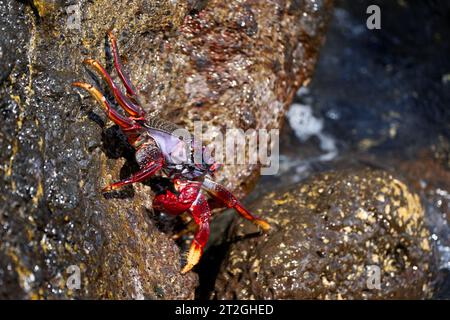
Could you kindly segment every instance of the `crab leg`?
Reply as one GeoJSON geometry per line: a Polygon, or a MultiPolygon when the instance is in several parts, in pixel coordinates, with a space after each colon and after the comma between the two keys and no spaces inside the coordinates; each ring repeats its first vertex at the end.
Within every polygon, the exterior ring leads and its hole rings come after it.
{"type": "Polygon", "coordinates": [[[103,189],[102,192],[108,192],[122,187],[126,185],[135,183],[143,181],[147,179],[153,175],[163,167],[164,161],[162,157],[161,158],[148,162],[141,170],[134,174],[130,177],[126,179],[119,181],[108,186],[103,189]]]}
{"type": "Polygon", "coordinates": [[[175,240],[179,239],[183,236],[190,233],[195,232],[198,230],[198,225],[195,223],[196,222],[191,220],[185,227],[184,229],[177,233],[172,236],[172,239],[175,240]]]}
{"type": "Polygon", "coordinates": [[[124,129],[131,129],[134,125],[134,121],[121,115],[115,110],[111,107],[107,100],[99,90],[93,86],[87,83],[75,82],[71,85],[87,90],[101,105],[110,119],[124,129]]]}
{"type": "Polygon", "coordinates": [[[112,91],[114,96],[118,103],[130,116],[138,118],[144,118],[145,113],[140,106],[132,102],[121,92],[108,73],[99,62],[93,59],[85,59],[84,63],[93,67],[105,80],[112,91]]]}
{"type": "Polygon", "coordinates": [[[114,64],[119,76],[123,83],[126,89],[128,96],[133,97],[136,95],[135,91],[131,82],[128,77],[123,70],[122,64],[120,58],[117,46],[117,42],[115,37],[111,31],[108,31],[108,36],[111,46],[113,52],[114,64]]]}
{"type": "Polygon", "coordinates": [[[264,220],[258,217],[251,214],[242,204],[231,192],[221,185],[209,179],[205,179],[203,185],[207,192],[211,194],[215,199],[219,200],[229,208],[233,208],[237,211],[239,215],[257,225],[266,232],[270,229],[270,225],[264,220]]]}
{"type": "Polygon", "coordinates": [[[191,244],[188,254],[187,258],[187,262],[183,269],[182,269],[181,273],[186,273],[190,271],[199,261],[203,253],[203,250],[208,240],[210,232],[209,222],[210,214],[210,209],[206,197],[200,191],[198,196],[189,209],[193,217],[195,222],[198,225],[198,229],[191,244]]]}

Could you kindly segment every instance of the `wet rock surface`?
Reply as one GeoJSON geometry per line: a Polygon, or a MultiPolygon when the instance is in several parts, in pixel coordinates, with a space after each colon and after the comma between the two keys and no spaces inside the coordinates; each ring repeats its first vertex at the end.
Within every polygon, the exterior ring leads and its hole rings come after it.
{"type": "Polygon", "coordinates": [[[430,233],[425,224],[424,209],[417,194],[413,193],[403,182],[386,172],[364,169],[317,175],[283,192],[272,192],[251,207],[256,214],[264,215],[275,229],[268,235],[254,236],[255,229],[247,223],[236,223],[231,231],[231,247],[216,283],[215,298],[223,299],[409,299],[431,298],[433,273],[436,265],[432,251],[430,233]],[[373,268],[380,267],[380,287],[376,288],[370,277],[367,267],[373,268]]]}
{"type": "MultiPolygon", "coordinates": [[[[302,2],[292,1],[237,2],[209,1],[199,13],[187,17],[179,30],[176,43],[169,42],[163,34],[145,34],[138,46],[132,41],[127,41],[124,48],[128,54],[128,60],[135,62],[131,67],[132,78],[140,89],[142,100],[148,104],[148,108],[194,132],[194,121],[200,121],[205,134],[204,140],[208,142],[220,133],[225,134],[227,128],[239,128],[245,131],[251,129],[275,129],[280,127],[284,113],[298,88],[309,81],[320,46],[324,39],[321,35],[324,31],[331,1],[313,1],[302,2]]],[[[217,179],[241,197],[254,187],[260,172],[259,165],[246,164],[242,165],[227,165],[217,174],[217,179]]],[[[256,130],[247,139],[257,136],[256,130]]]]}
{"type": "Polygon", "coordinates": [[[299,91],[287,115],[280,139],[280,172],[274,176],[263,176],[256,188],[247,199],[258,199],[268,188],[277,189],[301,181],[319,172],[347,169],[352,170],[366,166],[386,170],[401,177],[408,187],[420,195],[425,211],[426,222],[437,250],[440,271],[438,277],[443,282],[437,284],[435,298],[450,298],[450,226],[448,217],[450,210],[449,159],[450,131],[448,106],[450,102],[448,72],[450,68],[448,36],[450,28],[448,21],[450,7],[448,1],[423,2],[419,1],[389,1],[343,0],[336,2],[325,45],[322,49],[314,77],[308,89],[299,91]],[[382,29],[369,31],[366,26],[366,8],[373,4],[379,5],[382,12],[382,29]]]}
{"type": "MultiPolygon", "coordinates": [[[[286,108],[298,87],[309,79],[323,36],[329,1],[281,1],[273,2],[203,1],[198,3],[165,1],[30,1],[30,5],[15,1],[0,1],[2,36],[0,40],[0,115],[1,119],[0,138],[0,298],[143,298],[160,299],[193,298],[197,280],[193,272],[183,277],[179,273],[181,262],[180,251],[151,209],[151,186],[139,184],[106,198],[98,191],[106,184],[128,175],[136,168],[131,150],[115,127],[106,128],[106,118],[86,94],[74,92],[70,85],[74,80],[90,79],[81,62],[85,58],[93,56],[112,69],[105,55],[105,32],[112,29],[118,37],[123,59],[145,102],[144,108],[191,129],[194,120],[202,120],[209,125],[217,124],[222,131],[227,125],[242,128],[273,128],[279,126],[286,108]],[[78,267],[81,275],[80,289],[67,286],[67,281],[74,272],[70,266],[78,267]]],[[[239,166],[225,169],[219,178],[241,196],[254,184],[258,171],[256,166],[239,166]]]]}

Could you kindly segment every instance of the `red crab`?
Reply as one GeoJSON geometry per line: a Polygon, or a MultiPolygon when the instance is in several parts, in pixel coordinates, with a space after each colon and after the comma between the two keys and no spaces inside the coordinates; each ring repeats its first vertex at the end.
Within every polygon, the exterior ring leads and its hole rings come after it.
{"type": "Polygon", "coordinates": [[[104,68],[96,61],[92,59],[86,59],[84,63],[94,68],[105,80],[112,92],[118,104],[127,113],[126,117],[117,112],[98,89],[88,83],[76,82],[72,85],[85,89],[99,102],[110,119],[119,126],[126,136],[129,142],[135,149],[135,157],[141,169],[128,178],[110,185],[101,191],[106,192],[117,189],[123,186],[143,181],[156,174],[160,174],[170,179],[173,183],[172,191],[166,190],[155,197],[153,203],[154,209],[176,215],[189,211],[198,227],[187,257],[187,263],[181,272],[185,273],[191,270],[199,261],[209,237],[210,208],[217,207],[223,207],[234,208],[242,217],[253,222],[265,231],[270,230],[270,225],[265,221],[251,214],[232,193],[218,183],[214,182],[212,177],[219,165],[208,160],[202,159],[201,163],[194,163],[194,143],[183,140],[173,134],[179,127],[172,123],[163,119],[154,117],[147,117],[143,108],[139,105],[137,93],[123,69],[120,59],[115,37],[110,31],[108,37],[112,50],[115,68],[122,83],[126,90],[126,94],[122,93],[104,68]]]}

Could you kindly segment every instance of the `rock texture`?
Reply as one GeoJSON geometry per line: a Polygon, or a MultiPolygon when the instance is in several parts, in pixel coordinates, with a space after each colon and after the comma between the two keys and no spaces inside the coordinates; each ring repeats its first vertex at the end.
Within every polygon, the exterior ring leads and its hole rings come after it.
{"type": "Polygon", "coordinates": [[[432,280],[435,264],[429,232],[424,223],[424,211],[418,196],[409,190],[404,183],[386,172],[367,170],[352,172],[325,173],[314,177],[284,192],[270,193],[253,207],[254,212],[265,216],[274,226],[274,230],[270,235],[251,237],[254,228],[246,223],[235,224],[231,239],[240,239],[231,245],[229,255],[216,283],[215,297],[221,299],[405,299],[428,298],[432,293],[432,280]],[[376,288],[376,280],[369,275],[368,266],[380,267],[380,287],[376,288]]]}
{"type": "MultiPolygon", "coordinates": [[[[105,118],[92,99],[70,88],[71,82],[90,78],[81,63],[85,57],[97,58],[111,69],[105,50],[105,32],[112,29],[118,37],[123,59],[132,78],[140,89],[147,112],[161,112],[161,116],[190,128],[194,120],[202,119],[206,125],[217,124],[222,130],[227,126],[246,128],[274,128],[279,126],[284,110],[296,89],[310,77],[320,44],[330,5],[329,1],[168,1],[78,1],[40,0],[23,2],[2,0],[0,6],[2,36],[0,40],[0,180],[0,298],[193,298],[197,281],[194,274],[180,276],[180,252],[151,211],[152,192],[149,186],[139,184],[107,199],[99,191],[105,184],[128,175],[136,169],[132,152],[115,126],[105,129],[105,118]],[[65,285],[72,273],[71,265],[79,266],[81,274],[81,289],[70,289],[65,285]]],[[[254,182],[258,174],[257,166],[239,166],[225,169],[220,179],[242,195],[254,182]]]]}

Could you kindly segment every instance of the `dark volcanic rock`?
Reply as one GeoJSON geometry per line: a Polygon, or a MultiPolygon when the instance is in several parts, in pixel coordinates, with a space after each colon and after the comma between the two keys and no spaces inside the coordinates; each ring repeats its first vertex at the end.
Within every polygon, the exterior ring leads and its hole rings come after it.
{"type": "Polygon", "coordinates": [[[0,1],[0,29],[1,33],[0,42],[0,84],[8,77],[14,66],[19,56],[24,54],[24,52],[29,35],[26,16],[21,9],[22,5],[17,1],[0,1]]]}
{"type": "MultiPolygon", "coordinates": [[[[131,77],[140,89],[147,111],[160,111],[164,117],[191,128],[193,120],[202,119],[207,125],[218,124],[221,130],[227,125],[243,128],[274,128],[279,126],[284,110],[298,87],[309,79],[323,35],[330,1],[243,1],[203,1],[193,9],[187,1],[122,1],[35,1],[28,6],[19,1],[0,1],[2,36],[0,40],[0,116],[0,298],[193,298],[197,280],[193,273],[183,276],[179,274],[181,261],[179,249],[156,221],[151,208],[152,194],[150,186],[139,184],[107,199],[98,191],[105,185],[136,170],[132,152],[115,127],[104,129],[105,118],[92,99],[77,93],[70,86],[71,82],[89,78],[81,63],[85,57],[94,57],[105,63],[105,32],[114,29],[131,77]],[[81,288],[70,290],[66,285],[73,264],[81,270],[81,288]]],[[[221,179],[240,194],[254,182],[258,171],[257,166],[237,166],[224,170],[221,179]]]]}
{"type": "MultiPolygon", "coordinates": [[[[410,191],[404,183],[384,171],[359,170],[353,173],[345,172],[321,174],[284,192],[270,193],[253,207],[254,212],[265,216],[275,227],[270,235],[255,237],[247,237],[231,245],[231,250],[216,282],[215,297],[221,299],[237,298],[242,299],[328,299],[427,298],[432,294],[431,280],[435,265],[429,238],[430,234],[424,224],[424,211],[418,196],[410,191]],[[368,266],[378,266],[380,271],[380,289],[368,288],[368,266]]],[[[234,226],[232,234],[235,238],[250,234],[254,229],[245,222],[234,226]]]]}

